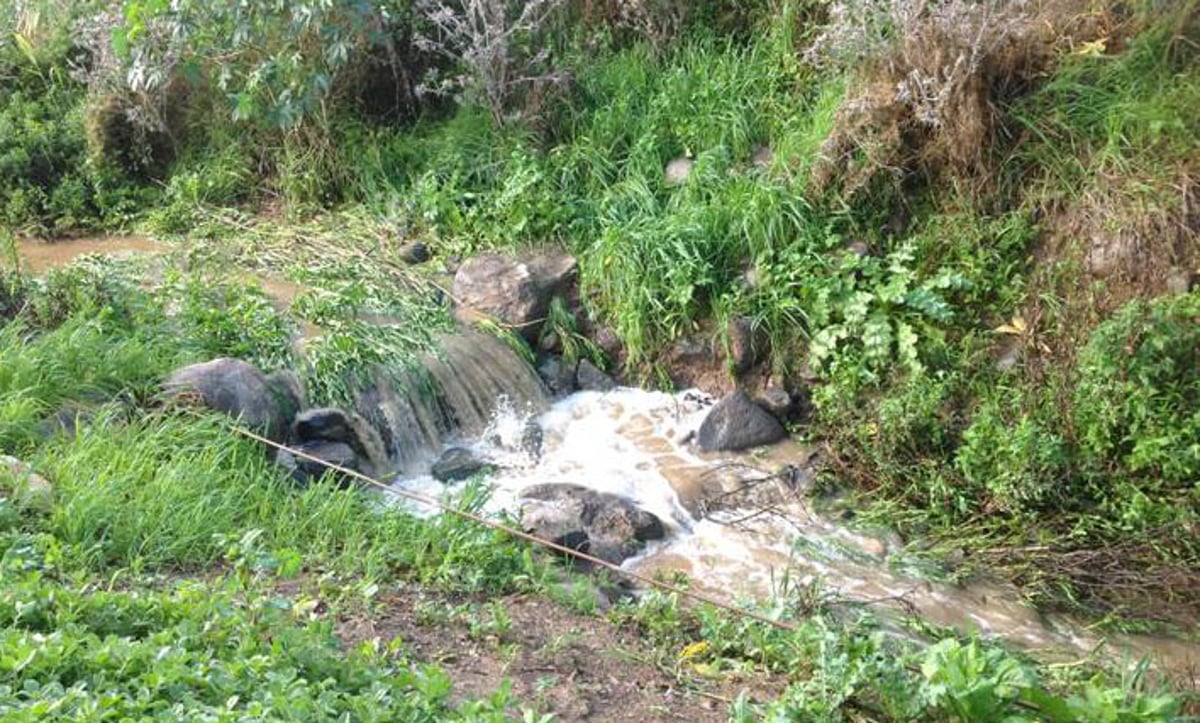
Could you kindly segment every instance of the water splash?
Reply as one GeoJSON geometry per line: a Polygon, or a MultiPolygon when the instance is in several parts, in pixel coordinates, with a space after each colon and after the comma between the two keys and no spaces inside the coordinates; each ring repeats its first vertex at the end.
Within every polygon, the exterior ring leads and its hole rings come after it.
{"type": "Polygon", "coordinates": [[[533,369],[498,338],[478,333],[463,333],[445,337],[440,341],[438,354],[429,354],[415,370],[400,374],[376,368],[372,382],[357,394],[356,409],[378,432],[391,468],[407,474],[423,471],[448,443],[459,438],[477,438],[495,421],[498,409],[505,399],[522,408],[541,411],[547,403],[546,391],[533,369]]]}
{"type": "MultiPolygon", "coordinates": [[[[525,406],[502,403],[483,433],[467,441],[477,454],[502,468],[488,479],[494,488],[489,504],[493,511],[516,510],[522,490],[535,484],[572,483],[628,498],[663,521],[668,536],[624,563],[625,568],[645,574],[684,572],[696,588],[724,598],[766,598],[778,591],[781,581],[820,587],[826,595],[870,608],[900,631],[903,618],[913,614],[932,624],[977,633],[1056,660],[1079,658],[1107,645],[1108,656],[1150,657],[1173,670],[1200,664],[1200,647],[1186,642],[1146,636],[1112,636],[1106,640],[1075,619],[1046,617],[1024,603],[1015,587],[998,584],[957,585],[929,580],[904,571],[900,541],[855,530],[813,509],[795,490],[786,489],[785,477],[774,478],[768,483],[782,485],[768,509],[711,509],[711,501],[738,491],[750,479],[764,480],[761,468],[805,462],[808,451],[794,442],[746,455],[701,454],[689,442],[712,404],[706,396],[693,392],[676,394],[620,389],[607,393],[583,392],[567,397],[540,414],[525,406]],[[535,460],[512,450],[532,415],[543,430],[542,455],[535,460]]],[[[420,470],[397,481],[401,487],[436,496],[444,489],[420,470]]]]}

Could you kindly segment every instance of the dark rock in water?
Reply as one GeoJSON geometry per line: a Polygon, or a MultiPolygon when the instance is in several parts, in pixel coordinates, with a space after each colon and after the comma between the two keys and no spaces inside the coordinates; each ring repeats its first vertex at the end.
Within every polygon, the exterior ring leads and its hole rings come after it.
{"type": "Polygon", "coordinates": [[[522,520],[525,530],[537,536],[556,541],[570,539],[576,544],[566,545],[608,561],[618,563],[640,552],[646,541],[661,539],[666,534],[662,522],[653,514],[638,508],[629,500],[619,496],[595,491],[582,486],[570,484],[547,484],[532,486],[522,492],[522,520]],[[586,539],[586,547],[580,546],[582,534],[586,539]]]}
{"type": "Polygon", "coordinates": [[[699,429],[698,440],[701,448],[707,451],[735,451],[774,443],[784,438],[786,433],[781,423],[767,411],[753,402],[744,392],[737,390],[726,396],[710,411],[699,429]]]}
{"type": "Polygon", "coordinates": [[[311,459],[305,456],[281,450],[277,452],[276,463],[288,471],[297,484],[306,485],[319,479],[331,469],[340,487],[348,487],[354,484],[354,477],[331,467],[331,465],[355,471],[361,471],[359,458],[357,454],[349,445],[342,442],[314,441],[296,445],[295,449],[299,452],[318,459],[311,459]]]}
{"type": "Polygon", "coordinates": [[[410,242],[402,245],[397,249],[397,255],[402,262],[411,265],[417,265],[425,262],[430,259],[430,253],[427,245],[421,242],[410,242]]]}
{"type": "Polygon", "coordinates": [[[571,549],[583,552],[590,552],[590,539],[583,523],[583,504],[578,500],[563,499],[553,503],[540,501],[523,504],[521,511],[523,527],[526,531],[540,538],[571,549]]]}
{"type": "Polygon", "coordinates": [[[576,391],[576,366],[568,363],[560,357],[554,356],[547,356],[538,365],[537,370],[539,375],[551,392],[556,395],[566,395],[576,391]]]}
{"type": "Polygon", "coordinates": [[[443,483],[451,483],[465,480],[482,471],[491,470],[491,465],[480,459],[470,450],[464,448],[456,447],[446,450],[431,468],[431,473],[434,478],[443,483]]]}
{"type": "Polygon", "coordinates": [[[541,459],[544,436],[543,429],[536,419],[530,418],[526,420],[522,431],[521,442],[521,448],[531,459],[536,461],[541,459]]]}
{"type": "Polygon", "coordinates": [[[357,440],[351,426],[350,419],[344,411],[334,408],[315,408],[303,411],[295,417],[292,426],[292,438],[299,442],[305,442],[321,440],[354,444],[357,440]]]}
{"type": "Polygon", "coordinates": [[[576,373],[576,379],[579,390],[588,391],[599,391],[603,392],[612,390],[616,386],[614,380],[609,375],[602,371],[586,358],[579,362],[576,373]]]}
{"type": "Polygon", "coordinates": [[[245,426],[261,432],[274,441],[281,442],[285,439],[293,418],[302,405],[302,396],[299,382],[293,373],[279,373],[265,375],[251,364],[234,358],[219,358],[209,362],[184,367],[172,373],[163,386],[164,395],[175,401],[195,401],[240,420],[245,426]]]}
{"type": "Polygon", "coordinates": [[[467,260],[456,272],[453,284],[453,295],[463,304],[455,312],[460,321],[470,322],[479,314],[493,317],[513,327],[530,342],[535,342],[552,298],[567,291],[567,287],[575,280],[577,269],[575,258],[565,255],[537,257],[525,260],[502,254],[483,254],[467,260]]]}

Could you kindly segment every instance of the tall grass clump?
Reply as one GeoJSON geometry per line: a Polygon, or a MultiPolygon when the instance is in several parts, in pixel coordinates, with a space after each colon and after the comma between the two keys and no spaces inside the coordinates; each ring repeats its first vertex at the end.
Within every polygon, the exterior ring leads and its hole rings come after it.
{"type": "Polygon", "coordinates": [[[312,568],[376,579],[405,573],[428,582],[479,588],[504,587],[512,577],[526,572],[524,558],[503,538],[449,519],[422,521],[397,508],[383,508],[363,492],[317,485],[298,491],[258,444],[238,437],[224,418],[141,414],[128,422],[106,416],[82,428],[73,439],[62,439],[40,451],[40,466],[58,483],[51,529],[91,570],[134,566],[148,570],[196,570],[218,562],[223,554],[222,538],[238,538],[252,530],[260,530],[263,549],[300,555],[312,568]]]}

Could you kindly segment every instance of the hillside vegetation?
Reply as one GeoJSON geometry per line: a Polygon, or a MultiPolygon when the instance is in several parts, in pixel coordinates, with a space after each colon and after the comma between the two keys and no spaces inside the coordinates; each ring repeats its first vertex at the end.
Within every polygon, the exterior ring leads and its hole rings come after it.
{"type": "MultiPolygon", "coordinates": [[[[274,597],[281,571],[339,589],[336,599],[369,606],[375,583],[405,579],[466,595],[549,589],[550,567],[494,533],[373,510],[356,494],[316,485],[298,494],[219,421],[146,412],[159,379],[180,364],[228,353],[274,369],[291,364],[290,324],[259,290],[217,284],[209,272],[230,261],[286,274],[312,288],[293,308],[331,332],[315,346],[305,381],[321,402],[337,403],[352,375],[376,361],[407,365],[451,319],[437,301],[392,272],[403,241],[422,240],[440,263],[488,250],[566,249],[579,260],[582,313],[553,308],[558,335],[633,384],[670,385],[676,344],[697,336],[729,349],[736,321],[748,320],[765,350],[736,384],[767,379],[811,398],[812,416],[794,430],[825,447],[824,487],[851,493],[860,519],[892,527],[956,576],[1000,576],[1042,609],[1092,615],[1114,630],[1195,631],[1200,605],[1200,9],[1198,0],[744,0],[413,0],[272,2],[0,0],[0,242],[131,232],[189,240],[188,273],[143,286],[127,264],[83,264],[36,281],[18,270],[0,275],[0,452],[30,460],[58,485],[52,505],[29,509],[15,492],[1,503],[0,709],[15,720],[101,719],[100,699],[121,699],[120,716],[207,710],[206,719],[505,719],[513,700],[450,701],[443,676],[392,650],[339,651],[328,623],[274,597]],[[45,439],[37,425],[67,401],[100,408],[75,437],[45,439]],[[356,325],[350,308],[403,319],[403,332],[356,325]],[[606,357],[595,340],[611,332],[621,351],[606,357]]],[[[1141,676],[1122,681],[1059,670],[1048,675],[1002,652],[952,638],[916,653],[816,612],[789,635],[654,600],[626,618],[667,650],[705,639],[719,661],[741,661],[788,677],[787,693],[759,707],[739,698],[732,716],[806,720],[1166,719],[1189,699],[1154,696],[1141,676]]]]}

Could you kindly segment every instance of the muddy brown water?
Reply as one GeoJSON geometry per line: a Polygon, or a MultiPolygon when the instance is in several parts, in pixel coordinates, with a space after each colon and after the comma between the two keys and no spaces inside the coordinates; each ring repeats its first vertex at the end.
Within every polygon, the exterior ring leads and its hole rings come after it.
{"type": "MultiPolygon", "coordinates": [[[[671,394],[621,389],[606,394],[580,393],[533,411],[504,404],[488,429],[469,440],[480,453],[502,463],[491,505],[511,509],[524,486],[551,481],[578,483],[631,498],[666,521],[673,534],[625,565],[638,573],[686,573],[695,588],[725,599],[770,597],[784,586],[814,586],[838,598],[868,606],[895,620],[913,614],[932,624],[981,634],[1048,659],[1068,661],[1096,655],[1117,662],[1145,658],[1161,669],[1179,672],[1200,670],[1200,643],[1161,636],[1105,634],[1094,631],[1087,621],[1061,616],[1045,616],[1024,603],[1015,587],[985,582],[956,585],[908,575],[893,564],[902,550],[897,538],[861,533],[815,511],[801,497],[784,495],[768,507],[707,509],[708,503],[744,486],[761,471],[792,464],[802,466],[809,452],[794,440],[744,455],[700,454],[687,442],[708,410],[695,393],[671,394]],[[519,435],[530,413],[536,413],[545,434],[545,453],[537,462],[514,455],[504,436],[519,435]]],[[[90,254],[119,258],[167,253],[168,246],[136,235],[53,241],[20,240],[15,244],[22,268],[39,275],[90,254]]],[[[306,289],[301,283],[249,274],[283,310],[306,289]]],[[[444,490],[427,476],[409,469],[397,485],[439,493],[444,490]]],[[[302,337],[321,334],[316,326],[303,325],[302,337]]]]}
{"type": "MultiPolygon", "coordinates": [[[[746,598],[763,601],[786,590],[811,589],[837,604],[869,609],[900,636],[918,637],[904,621],[910,618],[995,640],[1048,661],[1066,663],[1088,658],[1119,665],[1145,659],[1164,672],[1183,673],[1200,669],[1200,644],[1161,636],[1107,634],[1093,630],[1088,621],[1065,616],[1044,615],[1026,603],[1015,586],[994,582],[949,583],[920,576],[907,564],[902,542],[894,534],[865,532],[817,510],[800,489],[764,472],[805,465],[811,450],[793,440],[746,454],[700,454],[690,442],[711,405],[696,391],[674,394],[619,388],[607,393],[581,392],[558,401],[543,411],[504,406],[486,432],[470,442],[478,453],[502,469],[491,478],[494,489],[491,503],[496,511],[517,509],[521,490],[535,484],[572,483],[627,497],[663,520],[670,533],[665,540],[650,545],[644,554],[626,561],[623,567],[644,575],[685,573],[694,589],[728,602],[746,598]],[[544,433],[541,457],[533,459],[519,449],[519,439],[528,416],[535,416],[544,433]],[[752,496],[740,498],[749,483],[760,486],[752,496]]],[[[426,475],[409,474],[396,482],[400,487],[436,496],[444,489],[426,475]]]]}
{"type": "Polygon", "coordinates": [[[52,269],[68,265],[84,255],[96,255],[118,258],[125,258],[137,255],[158,255],[168,250],[161,244],[145,237],[129,236],[108,236],[83,238],[51,242],[31,239],[21,239],[16,242],[16,250],[22,268],[35,274],[43,274],[52,269]]]}

